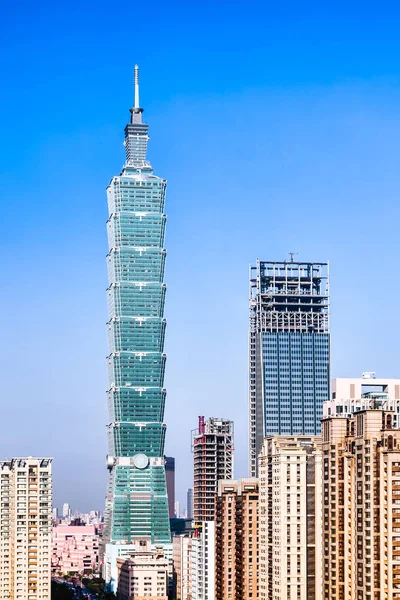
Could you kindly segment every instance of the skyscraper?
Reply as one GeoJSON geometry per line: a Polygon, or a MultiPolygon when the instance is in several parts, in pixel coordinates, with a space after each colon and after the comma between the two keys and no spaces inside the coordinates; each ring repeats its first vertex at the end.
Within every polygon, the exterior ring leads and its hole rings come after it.
{"type": "Polygon", "coordinates": [[[107,545],[119,545],[135,543],[140,537],[150,538],[152,544],[169,543],[170,538],[164,457],[164,442],[166,427],[163,422],[165,401],[164,376],[166,357],[163,350],[166,322],[164,318],[164,304],[166,287],[163,281],[166,252],[164,248],[166,180],[154,175],[150,162],[146,158],[149,126],[142,121],[143,110],[139,105],[139,71],[135,65],[135,100],[130,122],[125,128],[125,140],[126,160],[120,175],[113,177],[107,189],[109,216],[107,223],[109,250],[107,258],[109,279],[108,297],[109,313],[108,329],[110,354],[108,358],[109,378],[108,404],[109,408],[108,440],[109,444],[108,468],[109,478],[106,501],[104,538],[107,545]]]}
{"type": "Polygon", "coordinates": [[[210,418],[205,422],[204,417],[200,415],[198,429],[193,432],[194,476],[193,498],[194,502],[194,519],[197,523],[214,520],[216,496],[218,491],[218,481],[233,478],[233,422],[226,419],[210,418]]]}
{"type": "Polygon", "coordinates": [[[168,504],[169,518],[174,518],[175,514],[175,458],[165,456],[165,463],[166,479],[168,499],[168,504]]]}
{"type": "Polygon", "coordinates": [[[266,262],[258,260],[256,267],[250,267],[250,324],[249,347],[249,445],[250,475],[257,475],[257,459],[264,437],[271,435],[319,435],[323,402],[329,398],[330,335],[329,330],[329,272],[327,263],[295,262],[266,262]]]}

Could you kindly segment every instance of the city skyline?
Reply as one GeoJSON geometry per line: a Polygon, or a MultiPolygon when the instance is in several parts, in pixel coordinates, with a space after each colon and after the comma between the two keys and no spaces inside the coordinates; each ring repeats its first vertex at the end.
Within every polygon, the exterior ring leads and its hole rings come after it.
{"type": "MultiPolygon", "coordinates": [[[[398,108],[399,104],[398,67],[393,58],[399,43],[390,18],[348,17],[345,23],[321,13],[308,20],[297,9],[289,18],[277,9],[268,14],[259,3],[259,20],[232,9],[229,35],[221,25],[226,17],[220,6],[202,12],[195,31],[187,15],[174,9],[154,25],[155,46],[140,28],[132,45],[124,37],[119,14],[113,32],[106,26],[111,16],[101,4],[95,12],[83,7],[77,20],[75,12],[59,4],[49,18],[23,2],[20,8],[30,17],[29,24],[18,19],[14,7],[8,7],[2,24],[5,49],[4,94],[0,101],[4,137],[1,180],[4,199],[3,276],[8,292],[3,296],[4,328],[3,366],[4,420],[19,425],[7,428],[0,445],[1,455],[53,456],[55,503],[59,506],[66,500],[83,511],[103,507],[106,412],[104,393],[107,387],[104,359],[108,352],[104,333],[106,272],[102,258],[106,254],[104,184],[110,173],[120,172],[124,111],[131,96],[131,73],[135,60],[141,64],[152,134],[151,160],[169,181],[167,341],[169,403],[166,454],[176,457],[177,496],[183,508],[192,477],[189,432],[198,414],[218,414],[236,422],[236,477],[247,476],[247,397],[248,265],[258,257],[285,260],[293,250],[298,260],[330,259],[332,282],[332,376],[353,376],[367,369],[376,370],[378,377],[398,377],[396,346],[400,325],[392,316],[399,283],[392,277],[391,306],[384,313],[369,285],[371,270],[386,278],[396,267],[399,182],[397,168],[398,108]],[[173,34],[181,35],[186,52],[169,45],[162,57],[158,47],[173,34]],[[220,291],[222,275],[231,282],[229,303],[220,291]],[[51,16],[61,17],[57,40],[48,26],[51,16]],[[243,198],[251,199],[252,218],[243,212],[243,198]],[[237,31],[244,32],[246,44],[237,49],[237,31]],[[21,354],[26,357],[22,376],[19,370],[21,354]],[[210,46],[204,51],[204,35],[210,35],[210,46]],[[215,314],[224,315],[215,328],[215,314]],[[76,44],[71,49],[71,30],[76,44]]],[[[126,18],[133,16],[133,9],[127,6],[126,18]]]]}

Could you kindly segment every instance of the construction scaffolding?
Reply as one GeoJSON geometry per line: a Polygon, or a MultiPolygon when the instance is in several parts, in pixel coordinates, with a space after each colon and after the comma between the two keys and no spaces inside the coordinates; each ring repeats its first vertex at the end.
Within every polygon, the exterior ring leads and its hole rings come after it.
{"type": "Polygon", "coordinates": [[[194,486],[193,490],[194,510],[194,522],[213,521],[215,516],[215,504],[218,487],[218,481],[233,478],[233,442],[234,434],[232,421],[218,418],[209,418],[206,422],[201,415],[199,419],[198,429],[192,431],[192,449],[194,456],[194,486]]]}

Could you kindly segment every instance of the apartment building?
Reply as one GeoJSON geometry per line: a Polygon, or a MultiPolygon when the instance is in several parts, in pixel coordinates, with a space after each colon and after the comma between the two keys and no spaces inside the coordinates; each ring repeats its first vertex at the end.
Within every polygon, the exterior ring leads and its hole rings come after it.
{"type": "Polygon", "coordinates": [[[324,547],[323,600],[393,600],[400,597],[400,431],[394,427],[395,412],[371,407],[343,417],[330,416],[322,420],[323,445],[323,541],[324,547]]]}
{"type": "Polygon", "coordinates": [[[215,594],[215,520],[198,524],[192,539],[192,600],[214,600],[215,594]]]}
{"type": "Polygon", "coordinates": [[[168,560],[161,551],[157,552],[152,551],[150,541],[146,542],[142,542],[142,551],[136,552],[129,557],[125,558],[117,558],[116,562],[118,574],[118,583],[117,600],[168,600],[168,560]]]}
{"type": "Polygon", "coordinates": [[[67,574],[72,572],[77,573],[88,573],[97,572],[99,568],[99,535],[97,529],[94,525],[79,526],[65,525],[58,525],[53,527],[52,546],[52,572],[56,573],[67,574]]]}
{"type": "Polygon", "coordinates": [[[360,378],[337,378],[332,380],[331,385],[331,399],[323,404],[323,417],[326,418],[330,416],[349,417],[358,411],[369,409],[376,409],[389,410],[393,411],[393,428],[400,428],[400,379],[377,378],[375,372],[364,372],[360,378]]]}
{"type": "Polygon", "coordinates": [[[322,600],[322,563],[321,559],[322,545],[322,467],[321,438],[306,436],[270,436],[265,439],[259,457],[259,488],[260,492],[259,509],[259,596],[260,600],[322,600]]]}
{"type": "Polygon", "coordinates": [[[27,457],[3,461],[0,464],[0,515],[1,519],[0,538],[0,599],[5,600],[51,600],[51,573],[50,569],[51,553],[52,484],[51,459],[27,457]]]}
{"type": "Polygon", "coordinates": [[[258,480],[255,478],[219,481],[215,521],[215,600],[253,600],[258,598],[257,574],[258,566],[258,505],[259,499],[258,480]]]}
{"type": "Polygon", "coordinates": [[[173,537],[173,552],[172,550],[174,573],[174,585],[176,592],[176,598],[183,600],[191,600],[192,596],[192,534],[181,534],[173,537]]]}

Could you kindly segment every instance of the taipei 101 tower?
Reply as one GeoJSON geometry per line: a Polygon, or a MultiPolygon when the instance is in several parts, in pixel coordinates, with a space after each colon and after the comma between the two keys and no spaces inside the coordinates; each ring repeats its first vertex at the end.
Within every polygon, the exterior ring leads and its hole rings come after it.
{"type": "Polygon", "coordinates": [[[105,555],[105,579],[110,590],[116,591],[116,558],[127,556],[145,540],[155,546],[169,544],[170,535],[164,459],[164,443],[166,427],[163,422],[166,391],[163,386],[166,357],[163,350],[166,324],[164,313],[166,286],[163,280],[166,254],[164,243],[166,218],[164,211],[166,180],[155,176],[150,163],[147,159],[148,127],[142,120],[143,109],[139,106],[139,69],[135,65],[135,97],[130,122],[125,128],[126,161],[119,176],[113,177],[107,189],[109,216],[107,223],[109,250],[107,258],[109,283],[108,294],[109,319],[108,323],[109,349],[108,363],[109,379],[108,403],[109,411],[108,439],[109,451],[107,462],[109,477],[106,500],[104,533],[105,555]]]}

